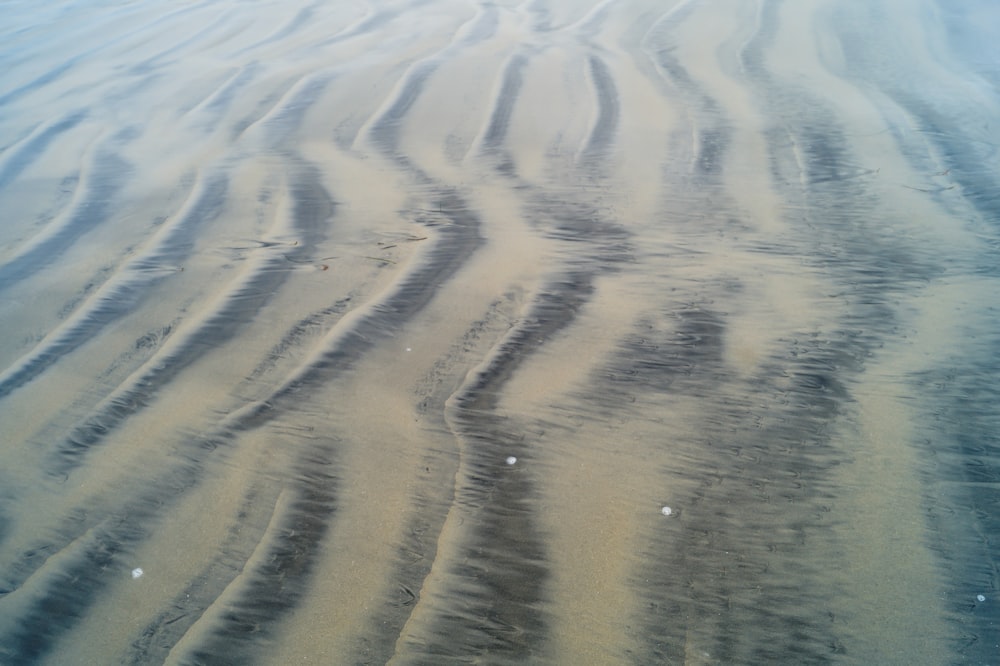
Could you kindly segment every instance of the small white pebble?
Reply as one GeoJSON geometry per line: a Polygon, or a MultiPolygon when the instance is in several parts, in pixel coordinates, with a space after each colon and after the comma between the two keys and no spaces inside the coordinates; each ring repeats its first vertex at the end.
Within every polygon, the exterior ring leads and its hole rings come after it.
{"type": "Polygon", "coordinates": [[[406,351],[409,352],[413,351],[412,350],[412,348],[410,347],[406,347],[406,351]]]}
{"type": "Polygon", "coordinates": [[[517,458],[514,456],[508,456],[506,459],[506,464],[509,465],[513,465],[517,462],[517,458]]]}
{"type": "Polygon", "coordinates": [[[131,571],[131,575],[133,579],[137,579],[143,576],[144,572],[142,568],[135,568],[131,571]]]}
{"type": "Polygon", "coordinates": [[[673,512],[672,508],[668,506],[662,506],[661,511],[662,515],[666,516],[670,516],[674,513],[673,512]]]}
{"type": "Polygon", "coordinates": [[[976,598],[978,602],[985,602],[986,600],[986,596],[982,594],[978,594],[976,598]]]}

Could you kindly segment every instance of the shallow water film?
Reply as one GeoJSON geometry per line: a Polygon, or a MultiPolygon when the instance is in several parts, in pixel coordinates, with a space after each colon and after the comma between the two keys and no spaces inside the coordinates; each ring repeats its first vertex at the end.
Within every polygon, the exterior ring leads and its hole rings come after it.
{"type": "Polygon", "coordinates": [[[1000,664],[1000,5],[992,0],[351,0],[77,0],[0,1],[0,664],[1000,664]]]}

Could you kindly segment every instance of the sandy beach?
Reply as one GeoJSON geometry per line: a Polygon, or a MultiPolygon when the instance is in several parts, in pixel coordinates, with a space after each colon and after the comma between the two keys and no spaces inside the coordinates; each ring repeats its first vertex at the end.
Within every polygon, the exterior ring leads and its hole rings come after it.
{"type": "Polygon", "coordinates": [[[1000,6],[988,0],[593,0],[121,1],[37,3],[0,2],[0,660],[4,664],[993,664],[1000,652],[1000,6]]]}

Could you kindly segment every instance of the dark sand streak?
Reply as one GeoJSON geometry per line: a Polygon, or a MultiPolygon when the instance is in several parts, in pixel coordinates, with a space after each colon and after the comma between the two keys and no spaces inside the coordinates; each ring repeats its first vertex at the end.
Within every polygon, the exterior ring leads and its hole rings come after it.
{"type": "MultiPolygon", "coordinates": [[[[129,32],[118,33],[115,37],[106,36],[98,41],[100,45],[83,51],[69,58],[32,80],[0,96],[0,115],[4,107],[53,83],[58,82],[81,63],[85,63],[99,53],[110,51],[114,47],[130,40],[134,43],[145,32],[159,28],[164,21],[168,21],[174,16],[182,15],[197,9],[197,4],[160,17],[145,25],[134,27],[129,32]]],[[[141,7],[125,7],[107,11],[100,16],[108,22],[125,14],[142,11],[141,7]]],[[[89,31],[100,31],[100,26],[95,26],[91,23],[83,22],[89,31]]]]}
{"type": "Polygon", "coordinates": [[[84,110],[78,110],[63,117],[56,122],[48,124],[45,129],[35,133],[23,142],[7,149],[10,154],[3,154],[4,158],[0,167],[0,189],[8,187],[21,173],[35,162],[40,154],[44,151],[64,133],[74,128],[88,116],[88,112],[84,110]]]}
{"type": "MultiPolygon", "coordinates": [[[[387,299],[372,306],[364,317],[348,331],[335,339],[335,343],[322,352],[320,357],[291,377],[265,401],[260,401],[252,408],[243,411],[230,426],[236,433],[259,428],[279,415],[296,407],[299,397],[309,386],[327,383],[348,369],[364,354],[423,308],[433,295],[436,288],[459,268],[478,245],[478,223],[461,205],[457,199],[445,196],[438,203],[438,208],[452,225],[440,228],[438,241],[423,264],[409,274],[387,299]]],[[[280,603],[285,610],[292,610],[294,599],[287,602],[248,594],[245,603],[249,608],[280,603]]],[[[254,636],[234,634],[232,629],[222,629],[223,633],[233,640],[245,640],[254,636]]],[[[302,548],[306,553],[319,546],[319,537],[302,548]]],[[[214,645],[222,638],[216,634],[208,645],[214,645]]],[[[304,577],[308,572],[308,567],[297,572],[304,577]]],[[[258,624],[264,624],[264,617],[256,615],[258,624]]],[[[310,447],[303,455],[312,456],[310,447]]],[[[296,585],[304,585],[306,580],[300,580],[296,585]]],[[[215,648],[198,647],[197,651],[215,648]]],[[[272,622],[281,618],[271,615],[272,622]]]]}
{"type": "Polygon", "coordinates": [[[24,248],[0,266],[0,293],[50,265],[79,239],[103,223],[112,210],[115,197],[122,187],[123,181],[131,176],[132,168],[115,154],[101,148],[86,167],[84,182],[79,185],[79,194],[74,199],[71,211],[63,214],[67,217],[65,222],[51,222],[33,241],[29,241],[24,248]]]}
{"type": "MultiPolygon", "coordinates": [[[[835,118],[821,102],[772,78],[763,64],[776,29],[778,2],[766,3],[760,28],[743,53],[745,70],[769,115],[779,120],[805,154],[806,188],[780,170],[774,176],[786,200],[803,202],[794,247],[852,296],[856,309],[842,313],[838,328],[822,336],[804,330],[783,357],[772,358],[749,382],[737,382],[724,365],[718,351],[726,338],[723,314],[700,310],[676,312],[673,331],[644,330],[607,372],[637,386],[628,393],[697,394],[705,417],[700,440],[672,442],[695,461],[684,472],[700,481],[700,491],[677,502],[691,508],[648,545],[647,562],[669,561],[669,569],[647,565],[637,573],[635,586],[648,603],[640,621],[648,641],[644,651],[635,655],[635,664],[708,658],[724,663],[772,663],[793,658],[797,663],[825,663],[844,651],[847,640],[830,623],[830,600],[810,595],[807,580],[819,580],[824,573],[802,559],[803,548],[823,542],[828,508],[836,493],[828,481],[833,470],[848,459],[831,441],[830,423],[851,409],[850,382],[862,370],[864,359],[894,333],[887,293],[925,277],[929,268],[906,255],[905,248],[860,224],[877,204],[856,176],[870,173],[854,166],[835,118]],[[781,423],[754,431],[739,425],[756,421],[781,423]],[[794,93],[802,106],[788,107],[782,103],[794,93]],[[829,258],[828,247],[845,247],[844,254],[829,258]],[[718,526],[740,524],[732,533],[718,526]],[[784,525],[788,533],[774,532],[774,525],[784,525]]],[[[697,118],[710,118],[714,103],[690,85],[681,63],[659,50],[660,64],[699,107],[697,118]]],[[[719,161],[703,132],[697,163],[699,174],[713,174],[719,161]]],[[[769,142],[773,164],[792,163],[785,140],[769,142]]],[[[710,295],[705,300],[723,302],[732,296],[710,295]]]]}
{"type": "MultiPolygon", "coordinates": [[[[440,482],[458,473],[457,463],[450,460],[434,460],[434,472],[430,466],[423,484],[413,499],[418,508],[408,520],[410,534],[399,546],[392,578],[403,592],[402,600],[397,593],[389,598],[383,610],[375,615],[366,634],[359,639],[354,661],[366,663],[382,663],[397,655],[394,646],[406,622],[417,607],[422,609],[426,603],[419,591],[440,551],[438,540],[443,524],[456,499],[454,487],[442,497],[440,482]]],[[[432,60],[420,63],[412,69],[394,101],[372,126],[371,136],[381,150],[414,178],[435,188],[442,187],[398,151],[397,133],[404,117],[422,91],[423,85],[436,68],[432,60]]],[[[490,117],[488,135],[493,140],[490,149],[499,150],[516,97],[501,96],[495,102],[504,108],[496,107],[490,117]]],[[[456,437],[444,417],[450,393],[435,392],[435,399],[427,398],[422,403],[422,411],[430,416],[438,431],[450,438],[456,437]]],[[[513,70],[508,67],[504,76],[504,88],[519,87],[520,82],[509,83],[513,70]]],[[[489,36],[493,29],[471,31],[473,35],[489,36]]],[[[434,653],[434,647],[422,651],[434,653]]],[[[476,336],[475,329],[466,335],[476,336]]],[[[491,24],[497,17],[491,15],[491,24]]]]}
{"type": "Polygon", "coordinates": [[[258,483],[247,491],[221,545],[212,561],[196,574],[171,601],[133,640],[123,663],[132,664],[162,663],[175,646],[243,571],[248,560],[248,554],[267,547],[261,545],[275,516],[281,496],[280,489],[276,487],[267,488],[258,483]]]}
{"type": "Polygon", "coordinates": [[[72,318],[55,330],[26,355],[21,357],[0,375],[0,399],[32,380],[63,357],[95,337],[104,328],[133,309],[145,298],[149,298],[153,286],[173,272],[190,253],[193,247],[193,236],[201,225],[217,217],[221,211],[227,187],[226,177],[210,177],[192,205],[164,237],[158,239],[149,250],[126,264],[82,306],[74,312],[72,318]]]}
{"type": "Polygon", "coordinates": [[[211,628],[208,636],[197,641],[196,647],[187,654],[179,657],[180,663],[247,664],[261,657],[261,645],[278,630],[278,625],[309,591],[309,584],[321,544],[327,533],[336,508],[337,484],[335,469],[335,443],[312,445],[300,458],[295,475],[291,505],[276,527],[277,535],[265,544],[265,551],[252,570],[243,570],[236,599],[229,601],[221,623],[211,628]]]}
{"type": "Polygon", "coordinates": [[[245,322],[249,321],[277,292],[290,273],[288,262],[307,260],[316,244],[325,232],[327,221],[335,215],[335,205],[318,181],[317,172],[301,164],[299,171],[289,188],[296,203],[293,213],[294,229],[303,241],[295,246],[262,248],[268,255],[256,268],[246,273],[209,317],[194,330],[173,333],[183,341],[168,352],[155,355],[147,362],[146,368],[107,398],[84,422],[73,428],[66,440],[58,446],[47,472],[57,478],[65,477],[82,462],[82,458],[132,415],[150,403],[158,392],[190,365],[214,348],[239,334],[245,322]]]}
{"type": "MultiPolygon", "coordinates": [[[[0,629],[0,645],[9,646],[4,657],[33,659],[47,651],[57,637],[75,623],[118,572],[91,563],[129,552],[149,536],[158,516],[203,479],[206,464],[214,450],[231,448],[239,434],[262,426],[299,404],[298,394],[311,385],[327,382],[351,366],[356,358],[422,308],[433,295],[436,287],[456,270],[478,244],[477,224],[454,198],[443,198],[437,207],[451,224],[440,229],[440,239],[423,264],[410,273],[392,293],[339,338],[314,361],[299,370],[279,387],[270,397],[232,415],[216,433],[191,439],[183,446],[185,463],[168,472],[160,473],[140,497],[119,498],[115,512],[119,517],[113,527],[99,528],[94,544],[73,559],[74,564],[60,566],[60,579],[43,587],[44,591],[23,613],[16,625],[0,629]],[[60,582],[65,576],[81,582],[77,593],[67,590],[60,582]]],[[[15,591],[42,562],[34,562],[34,552],[57,552],[66,545],[49,544],[26,554],[11,570],[18,572],[4,586],[15,591]]],[[[78,527],[69,526],[64,533],[81,533],[78,527]]],[[[258,603],[274,603],[270,600],[257,599],[258,603]]],[[[309,541],[312,549],[319,541],[309,541]]]]}
{"type": "MultiPolygon", "coordinates": [[[[191,363],[227,337],[235,334],[243,321],[270,298],[287,273],[286,270],[261,270],[241,285],[204,325],[166,358],[154,357],[145,371],[136,379],[113,394],[83,423],[75,427],[55,451],[46,470],[55,478],[64,478],[81,463],[83,456],[100,443],[127,418],[149,404],[157,392],[191,363]]],[[[122,502],[116,497],[116,512],[132,505],[132,511],[124,510],[129,519],[122,522],[118,528],[101,531],[97,546],[82,555],[83,560],[92,559],[105,551],[116,553],[133,546],[147,536],[146,522],[153,520],[160,501],[155,492],[144,498],[122,502]]],[[[309,169],[302,169],[303,181],[291,187],[296,194],[296,226],[308,243],[298,246],[300,252],[307,253],[333,213],[332,203],[315,181],[309,182],[309,169]]],[[[85,513],[71,518],[60,534],[61,540],[40,544],[9,565],[5,577],[5,589],[15,590],[25,584],[45,562],[36,557],[40,553],[59,553],[81,533],[100,528],[85,513]]],[[[81,597],[57,604],[66,613],[40,612],[40,617],[50,616],[51,635],[48,639],[11,636],[12,645],[39,640],[45,644],[78,617],[90,603],[87,589],[81,590],[81,597]]],[[[176,500],[179,491],[191,486],[197,477],[195,469],[165,475],[170,480],[165,487],[153,484],[163,495],[176,500]],[[185,480],[172,484],[177,477],[185,480]]],[[[64,596],[69,593],[54,589],[35,604],[48,609],[53,595],[64,596]]],[[[276,267],[284,268],[285,257],[277,257],[270,262],[276,267]]],[[[101,586],[92,581],[95,594],[101,586]]],[[[92,579],[96,573],[91,571],[85,575],[92,579]]],[[[86,574],[76,572],[73,577],[78,578],[86,574]]],[[[28,651],[34,655],[40,646],[28,651]]],[[[39,636],[47,635],[45,631],[38,630],[39,636]]]]}
{"type": "MultiPolygon", "coordinates": [[[[495,663],[519,663],[545,655],[549,621],[544,609],[550,567],[534,506],[540,494],[531,475],[505,464],[507,456],[530,462],[532,453],[529,435],[496,413],[497,403],[512,374],[557,334],[571,325],[593,292],[594,274],[603,267],[590,256],[613,262],[616,252],[606,252],[605,244],[619,242],[621,232],[601,233],[612,228],[586,214],[573,215],[574,207],[547,203],[545,194],[536,194],[536,208],[542,220],[553,219],[556,238],[595,250],[578,255],[569,272],[560,272],[540,290],[522,321],[493,351],[487,364],[448,403],[448,424],[461,445],[461,464],[456,484],[454,509],[470,524],[457,544],[438,556],[446,558],[447,578],[442,590],[435,590],[428,603],[432,617],[427,635],[406,645],[415,655],[399,657],[406,663],[431,664],[458,658],[487,657],[495,663]]],[[[582,172],[600,168],[591,162],[606,153],[614,139],[619,113],[617,94],[608,71],[600,60],[592,56],[588,62],[594,79],[598,115],[580,159],[582,172]]],[[[489,119],[483,147],[485,154],[501,154],[515,97],[500,94],[489,119]]],[[[513,58],[503,70],[501,90],[512,93],[520,89],[524,59],[513,58]]],[[[496,165],[502,173],[513,176],[513,165],[496,165]]]]}
{"type": "MultiPolygon", "coordinates": [[[[1000,534],[1000,493],[996,489],[1000,480],[1000,391],[994,378],[1000,376],[1000,339],[992,332],[981,331],[970,321],[963,350],[943,350],[934,368],[911,377],[912,393],[924,403],[926,435],[920,445],[928,462],[925,473],[933,547],[949,576],[947,581],[952,617],[955,652],[971,663],[990,663],[1000,648],[1000,620],[972,595],[975,590],[1000,591],[1000,545],[994,535],[1000,534]]],[[[982,226],[980,234],[992,250],[974,258],[972,265],[954,265],[950,271],[996,278],[1000,273],[995,254],[1000,245],[1000,182],[996,170],[1000,135],[993,129],[993,142],[983,142],[991,127],[983,122],[979,112],[945,96],[920,94],[920,82],[892,75],[882,62],[886,55],[872,48],[864,36],[873,26],[890,19],[875,8],[870,8],[865,22],[839,14],[834,16],[841,39],[853,45],[846,53],[852,76],[879,88],[911,115],[919,127],[921,140],[930,143],[941,162],[933,166],[957,186],[958,197],[936,195],[943,205],[956,208],[956,214],[982,226]]],[[[926,160],[918,161],[927,148],[907,145],[912,139],[899,135],[901,151],[915,161],[915,170],[928,169],[926,160]]],[[[949,28],[964,39],[978,30],[965,19],[952,15],[949,28]]],[[[985,59],[990,48],[981,42],[974,56],[985,59]]],[[[946,15],[953,10],[943,5],[938,11],[946,15]]],[[[994,42],[991,56],[998,56],[994,42]]]]}
{"type": "Polygon", "coordinates": [[[527,57],[522,54],[515,54],[508,61],[503,69],[500,88],[494,100],[493,106],[486,132],[483,139],[483,149],[488,152],[498,150],[506,139],[509,128],[512,113],[523,85],[523,72],[528,63],[527,57]]]}

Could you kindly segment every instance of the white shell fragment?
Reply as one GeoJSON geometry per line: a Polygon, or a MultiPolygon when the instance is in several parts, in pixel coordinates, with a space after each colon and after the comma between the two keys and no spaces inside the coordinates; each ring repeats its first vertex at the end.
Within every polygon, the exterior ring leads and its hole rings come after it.
{"type": "Polygon", "coordinates": [[[667,506],[662,506],[661,511],[662,515],[666,516],[670,516],[673,514],[673,510],[671,507],[667,506]]]}
{"type": "Polygon", "coordinates": [[[986,596],[982,594],[978,594],[976,598],[978,602],[985,602],[986,600],[986,596]]]}
{"type": "Polygon", "coordinates": [[[506,464],[509,465],[513,465],[517,462],[517,458],[514,456],[508,456],[506,459],[506,464]]]}
{"type": "Polygon", "coordinates": [[[143,576],[144,572],[142,568],[136,567],[138,568],[134,568],[131,572],[131,575],[133,579],[137,579],[143,576]]]}

